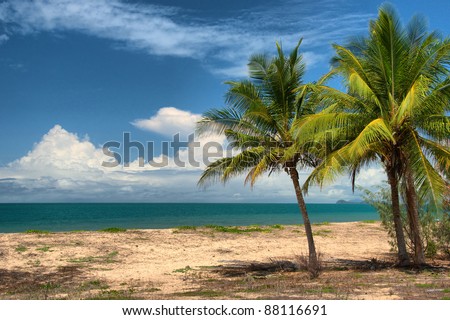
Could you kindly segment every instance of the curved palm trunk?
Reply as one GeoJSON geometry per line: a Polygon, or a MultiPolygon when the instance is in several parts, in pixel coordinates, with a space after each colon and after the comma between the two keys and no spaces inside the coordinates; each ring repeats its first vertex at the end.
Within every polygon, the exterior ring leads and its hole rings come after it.
{"type": "Polygon", "coordinates": [[[410,170],[407,170],[405,174],[406,186],[406,199],[408,219],[411,233],[414,251],[414,265],[425,265],[425,259],[422,241],[421,237],[421,233],[419,215],[418,201],[413,178],[410,170]]]}
{"type": "Polygon", "coordinates": [[[388,182],[390,186],[391,190],[391,197],[393,214],[393,218],[396,236],[398,252],[398,258],[400,266],[405,266],[410,265],[410,260],[407,252],[406,245],[401,217],[400,202],[398,188],[398,180],[396,174],[392,168],[388,168],[387,172],[388,178],[388,182]]]}
{"type": "Polygon", "coordinates": [[[296,168],[289,168],[289,174],[292,180],[294,186],[297,199],[300,210],[303,218],[306,235],[307,237],[309,253],[309,264],[308,268],[312,276],[317,276],[319,271],[319,267],[318,260],[313,237],[311,225],[308,215],[305,202],[303,196],[299,181],[299,177],[298,172],[296,168]]]}

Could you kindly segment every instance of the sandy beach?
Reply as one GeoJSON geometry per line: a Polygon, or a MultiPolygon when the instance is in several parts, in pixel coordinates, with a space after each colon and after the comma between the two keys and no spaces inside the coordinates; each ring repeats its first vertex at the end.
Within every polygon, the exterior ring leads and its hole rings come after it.
{"type": "Polygon", "coordinates": [[[443,260],[429,261],[436,267],[429,271],[399,270],[392,267],[396,256],[391,252],[386,232],[378,222],[352,222],[314,225],[313,230],[324,269],[319,279],[310,280],[306,271],[294,270],[301,265],[301,256],[307,252],[306,239],[302,226],[279,226],[257,227],[252,231],[242,227],[242,232],[223,232],[210,228],[187,228],[152,230],[129,230],[121,232],[102,232],[22,233],[0,234],[0,298],[5,299],[224,299],[284,298],[289,299],[313,298],[334,299],[441,299],[450,296],[450,263],[443,260]],[[362,283],[356,287],[350,283],[362,283]]]}

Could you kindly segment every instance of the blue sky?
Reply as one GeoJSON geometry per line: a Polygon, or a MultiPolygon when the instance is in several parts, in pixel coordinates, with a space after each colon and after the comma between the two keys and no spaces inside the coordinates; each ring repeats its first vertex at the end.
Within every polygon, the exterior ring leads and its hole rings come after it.
{"type": "MultiPolygon", "coordinates": [[[[265,179],[252,191],[242,186],[242,178],[225,188],[219,186],[203,191],[194,186],[201,170],[172,168],[161,170],[113,170],[109,172],[97,167],[101,145],[110,140],[121,141],[123,132],[130,132],[133,140],[154,141],[156,146],[176,132],[188,133],[194,120],[209,108],[223,106],[224,80],[244,78],[247,59],[251,53],[273,52],[275,41],[281,41],[287,51],[303,36],[301,49],[308,67],[305,81],[314,81],[329,69],[328,62],[332,54],[331,42],[343,43],[348,36],[366,33],[369,19],[376,17],[380,1],[260,1],[187,1],[51,0],[31,1],[13,0],[0,2],[0,125],[3,132],[0,139],[0,201],[203,201],[206,195],[208,201],[257,201],[262,195],[266,201],[293,201],[290,183],[283,177],[265,179]]],[[[438,30],[448,36],[450,5],[448,1],[392,1],[404,22],[417,12],[428,18],[430,30],[438,30]]],[[[309,202],[333,202],[341,198],[354,199],[344,179],[321,192],[311,192],[309,202]]],[[[382,180],[379,169],[372,168],[361,176],[362,184],[382,180]]]]}

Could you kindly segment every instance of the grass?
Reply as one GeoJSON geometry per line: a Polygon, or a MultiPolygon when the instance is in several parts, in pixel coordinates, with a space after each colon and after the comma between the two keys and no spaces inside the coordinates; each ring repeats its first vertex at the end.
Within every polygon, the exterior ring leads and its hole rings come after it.
{"type": "Polygon", "coordinates": [[[175,229],[180,230],[195,230],[198,228],[195,226],[184,225],[186,226],[181,226],[175,227],[175,229]]]}
{"type": "Polygon", "coordinates": [[[190,266],[186,266],[185,268],[176,269],[171,272],[178,273],[185,273],[189,271],[193,270],[190,266]]]}
{"type": "Polygon", "coordinates": [[[194,291],[180,292],[174,294],[174,295],[186,297],[200,297],[207,298],[224,296],[225,294],[224,292],[209,290],[203,290],[205,291],[199,290],[194,291]]]}
{"type": "Polygon", "coordinates": [[[102,290],[99,294],[86,298],[89,300],[137,300],[135,299],[141,300],[142,298],[133,296],[133,290],[102,290]]]}
{"type": "Polygon", "coordinates": [[[213,231],[227,233],[232,233],[237,234],[255,232],[267,232],[267,233],[271,232],[271,228],[266,228],[258,226],[239,227],[231,226],[210,225],[206,225],[205,228],[212,229],[213,231]]]}
{"type": "Polygon", "coordinates": [[[337,290],[335,290],[337,289],[331,286],[325,286],[321,288],[321,291],[324,293],[336,293],[337,290]]]}
{"type": "Polygon", "coordinates": [[[323,221],[325,222],[314,223],[311,225],[317,226],[328,225],[331,223],[327,221],[323,221]]]}
{"type": "Polygon", "coordinates": [[[364,220],[360,222],[365,223],[371,224],[376,223],[376,220],[364,220]]]}
{"type": "Polygon", "coordinates": [[[16,250],[14,251],[19,252],[24,252],[28,250],[28,248],[22,245],[20,245],[14,249],[16,250]]]}
{"type": "Polygon", "coordinates": [[[61,286],[60,284],[51,282],[50,282],[40,285],[41,288],[48,291],[49,290],[54,290],[60,288],[61,286]]]}
{"type": "Polygon", "coordinates": [[[331,233],[332,233],[332,230],[326,229],[322,229],[324,230],[320,230],[313,232],[314,237],[315,236],[326,236],[331,233]]]}
{"type": "Polygon", "coordinates": [[[44,230],[39,230],[31,229],[24,232],[27,234],[48,234],[51,232],[44,230]]]}
{"type": "Polygon", "coordinates": [[[419,288],[434,288],[435,286],[434,284],[426,283],[416,283],[415,286],[419,288]]]}
{"type": "Polygon", "coordinates": [[[114,227],[109,227],[111,228],[107,228],[99,230],[97,231],[111,233],[116,233],[125,232],[128,230],[124,228],[114,227]]]}
{"type": "Polygon", "coordinates": [[[283,230],[284,228],[283,226],[279,224],[277,224],[269,226],[270,228],[275,229],[283,230]]]}
{"type": "Polygon", "coordinates": [[[102,256],[90,256],[72,259],[69,259],[68,262],[75,263],[83,264],[86,263],[98,262],[103,263],[113,263],[118,261],[114,258],[118,255],[118,251],[114,251],[102,256]]]}
{"type": "Polygon", "coordinates": [[[109,287],[106,283],[100,280],[92,280],[84,282],[80,285],[80,289],[85,290],[101,289],[102,290],[108,289],[109,287]]]}
{"type": "Polygon", "coordinates": [[[51,251],[49,246],[44,246],[36,249],[37,250],[43,252],[47,252],[51,251]]]}

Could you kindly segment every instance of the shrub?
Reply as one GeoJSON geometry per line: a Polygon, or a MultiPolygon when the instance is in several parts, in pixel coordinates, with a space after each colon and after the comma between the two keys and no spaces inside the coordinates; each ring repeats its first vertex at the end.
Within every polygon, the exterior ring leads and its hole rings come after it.
{"type": "MultiPolygon", "coordinates": [[[[424,251],[428,257],[434,257],[439,251],[450,256],[450,218],[448,208],[444,208],[444,212],[438,216],[437,214],[432,212],[427,205],[421,204],[419,212],[419,216],[422,233],[422,239],[424,251]]],[[[392,208],[390,190],[387,185],[377,186],[376,192],[360,188],[363,192],[363,198],[365,202],[371,205],[376,209],[380,216],[381,222],[386,229],[390,238],[389,242],[393,250],[397,250],[396,236],[392,213],[392,208]]],[[[412,235],[407,218],[406,206],[403,201],[401,204],[401,215],[405,236],[406,244],[411,254],[414,250],[413,246],[412,235]]]]}

